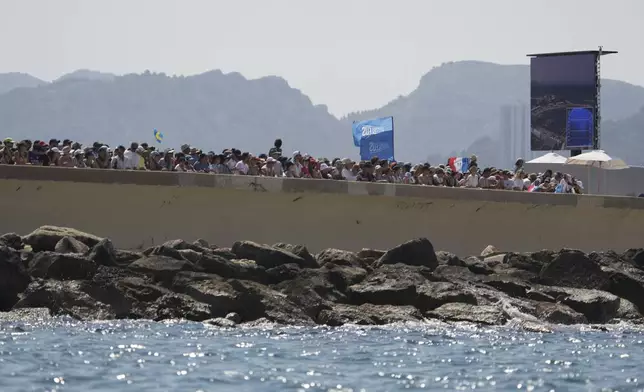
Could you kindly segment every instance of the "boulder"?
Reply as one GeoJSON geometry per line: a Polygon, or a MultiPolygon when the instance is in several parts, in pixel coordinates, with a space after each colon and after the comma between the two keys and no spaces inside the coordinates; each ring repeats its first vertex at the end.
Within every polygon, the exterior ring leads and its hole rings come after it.
{"type": "Polygon", "coordinates": [[[620,305],[615,316],[615,319],[620,320],[625,320],[640,323],[644,322],[642,315],[636,306],[631,302],[625,299],[620,298],[620,305]]]}
{"type": "Polygon", "coordinates": [[[132,263],[128,267],[130,270],[150,276],[157,281],[170,282],[177,273],[181,271],[198,271],[202,270],[201,268],[188,261],[174,259],[169,257],[152,255],[147,257],[144,257],[132,263]]]}
{"type": "Polygon", "coordinates": [[[39,323],[52,320],[50,309],[42,307],[44,308],[23,308],[0,312],[0,325],[7,323],[15,324],[20,323],[28,323],[32,324],[39,323]]]}
{"type": "Polygon", "coordinates": [[[620,298],[607,292],[596,290],[580,289],[560,287],[553,287],[541,286],[536,289],[555,298],[557,302],[561,302],[576,311],[583,314],[590,323],[605,323],[616,317],[620,304],[620,298]]]}
{"type": "Polygon", "coordinates": [[[225,318],[219,317],[217,318],[209,319],[204,321],[205,324],[222,328],[234,328],[236,327],[236,323],[232,321],[225,318]]]}
{"type": "Polygon", "coordinates": [[[306,246],[300,245],[294,245],[283,243],[277,243],[272,247],[284,250],[302,258],[305,261],[299,267],[306,268],[318,268],[319,265],[316,259],[311,255],[306,246]]]}
{"type": "Polygon", "coordinates": [[[495,289],[507,294],[512,297],[526,297],[527,291],[531,288],[527,283],[515,278],[505,275],[500,275],[495,274],[491,275],[488,275],[482,278],[481,282],[495,289]]]}
{"type": "Polygon", "coordinates": [[[279,266],[266,270],[267,280],[269,284],[278,284],[284,281],[289,280],[295,279],[301,272],[301,268],[296,264],[284,264],[279,266]]]}
{"type": "Polygon", "coordinates": [[[417,301],[414,305],[422,311],[426,311],[433,310],[447,303],[464,303],[474,305],[478,304],[476,296],[468,287],[450,282],[428,282],[421,285],[417,286],[416,291],[418,296],[417,301]]]}
{"type": "Polygon", "coordinates": [[[22,261],[19,253],[13,248],[0,245],[0,311],[6,311],[12,308],[14,304],[18,301],[18,295],[24,291],[28,286],[31,280],[22,261]]]}
{"type": "Polygon", "coordinates": [[[473,273],[469,268],[447,265],[440,265],[434,270],[433,275],[434,277],[440,280],[453,281],[463,281],[474,282],[480,280],[484,275],[479,276],[473,273]]]}
{"type": "Polygon", "coordinates": [[[367,272],[364,268],[349,266],[339,265],[331,263],[326,263],[322,269],[326,274],[326,277],[331,284],[341,292],[346,292],[349,286],[362,282],[367,277],[367,272]]]}
{"type": "Polygon", "coordinates": [[[583,324],[588,322],[585,316],[566,305],[561,303],[555,303],[539,302],[535,308],[535,314],[539,319],[550,323],[570,325],[577,324],[583,324]]]}
{"type": "Polygon", "coordinates": [[[15,304],[13,309],[32,308],[48,308],[53,315],[67,315],[80,320],[105,320],[117,318],[110,306],[99,301],[83,291],[83,282],[79,281],[65,281],[47,280],[45,281],[36,281],[32,282],[21,296],[21,299],[15,304]]]}
{"type": "Polygon", "coordinates": [[[133,302],[150,303],[167,294],[171,293],[169,290],[163,287],[155,285],[145,278],[137,277],[131,276],[133,277],[126,277],[119,280],[115,283],[116,288],[125,296],[132,299],[133,302]]]}
{"type": "Polygon", "coordinates": [[[378,305],[416,305],[418,298],[416,287],[428,282],[427,277],[414,267],[402,264],[396,265],[386,265],[375,270],[360,283],[348,287],[347,293],[350,303],[357,305],[368,303],[378,305]]]}
{"type": "Polygon", "coordinates": [[[92,248],[87,258],[99,265],[110,266],[115,266],[118,264],[117,259],[117,253],[111,240],[107,239],[102,239],[92,248]]]}
{"type": "Polygon", "coordinates": [[[92,234],[86,233],[72,228],[52,226],[42,226],[23,238],[23,243],[31,246],[31,247],[35,252],[46,251],[54,251],[57,243],[64,237],[70,237],[75,239],[90,247],[92,247],[98,243],[102,238],[96,236],[92,234]]]}
{"type": "Polygon", "coordinates": [[[470,322],[478,324],[493,325],[502,325],[506,323],[507,319],[503,312],[498,306],[482,305],[475,305],[463,303],[448,303],[436,309],[426,313],[426,316],[439,319],[444,321],[465,322],[470,322]]]}
{"type": "Polygon", "coordinates": [[[353,252],[342,250],[330,248],[324,250],[316,255],[317,262],[320,266],[324,266],[325,264],[330,263],[337,265],[356,267],[363,268],[365,267],[363,259],[361,259],[353,252]]]}
{"type": "Polygon", "coordinates": [[[159,256],[171,258],[177,260],[186,260],[180,250],[173,247],[164,245],[152,247],[143,251],[143,255],[147,257],[154,256],[159,256]]]}
{"type": "Polygon", "coordinates": [[[232,251],[237,257],[239,259],[246,259],[255,261],[259,265],[265,268],[272,268],[280,265],[293,263],[303,267],[308,264],[304,259],[290,252],[277,248],[266,245],[259,244],[249,241],[238,241],[233,244],[232,251]]]}
{"type": "Polygon", "coordinates": [[[97,265],[92,261],[80,255],[74,254],[66,254],[44,251],[35,254],[29,263],[29,274],[34,277],[61,280],[92,279],[97,270],[97,265]]]}
{"type": "Polygon", "coordinates": [[[175,239],[177,240],[172,240],[164,242],[161,246],[178,250],[191,250],[198,253],[209,253],[213,250],[208,246],[203,246],[197,243],[198,242],[193,243],[189,243],[185,241],[180,239],[175,239]]]}
{"type": "Polygon", "coordinates": [[[644,312],[644,277],[640,276],[625,269],[620,271],[610,270],[603,270],[607,272],[609,277],[609,287],[606,289],[613,294],[625,299],[626,299],[635,304],[641,313],[644,312]]]}
{"type": "Polygon", "coordinates": [[[210,307],[206,304],[196,301],[188,296],[182,294],[172,293],[163,296],[158,299],[150,306],[155,315],[154,320],[157,321],[169,319],[183,319],[200,322],[212,318],[210,311],[210,307]]]}
{"type": "Polygon", "coordinates": [[[387,251],[377,262],[375,267],[388,264],[397,264],[399,263],[409,265],[426,267],[434,270],[438,265],[438,261],[432,244],[427,238],[421,238],[406,242],[387,251]]]}
{"type": "Polygon", "coordinates": [[[89,251],[89,247],[73,237],[65,236],[55,245],[54,251],[58,253],[70,253],[83,254],[89,251]]]}
{"type": "Polygon", "coordinates": [[[251,260],[243,260],[233,259],[229,260],[221,256],[214,254],[204,254],[196,264],[206,272],[218,275],[224,278],[229,278],[246,279],[261,282],[267,282],[267,277],[266,270],[255,262],[251,260]]]}
{"type": "Polygon", "coordinates": [[[238,257],[232,252],[231,248],[218,248],[216,249],[211,249],[211,254],[221,257],[228,260],[236,259],[238,257]]]}
{"type": "Polygon", "coordinates": [[[22,238],[17,234],[15,233],[8,233],[1,236],[0,237],[0,246],[5,246],[18,250],[24,249],[23,248],[22,238]]]}
{"type": "Polygon", "coordinates": [[[608,288],[609,284],[608,274],[604,272],[598,264],[587,257],[583,252],[572,250],[563,250],[549,263],[544,266],[540,273],[540,279],[542,284],[553,286],[558,286],[576,288],[604,290],[608,288]]]}
{"type": "Polygon", "coordinates": [[[400,322],[417,322],[423,319],[422,314],[415,308],[411,306],[394,306],[365,304],[358,306],[342,304],[335,304],[332,309],[326,309],[321,311],[317,319],[318,323],[333,326],[340,326],[346,324],[371,325],[382,325],[400,322]]]}
{"type": "Polygon", "coordinates": [[[202,248],[212,249],[212,248],[208,241],[205,240],[200,238],[200,239],[195,240],[192,244],[193,245],[198,246],[202,248]]]}
{"type": "Polygon", "coordinates": [[[382,257],[387,251],[364,248],[356,254],[358,258],[362,260],[364,264],[370,266],[373,264],[381,257],[382,257]]]}
{"type": "Polygon", "coordinates": [[[466,266],[465,262],[452,253],[444,251],[437,251],[436,254],[439,266],[440,265],[457,266],[462,267],[466,266]]]}
{"type": "MultiPolygon", "coordinates": [[[[494,270],[488,264],[476,257],[468,257],[463,260],[463,266],[468,268],[472,273],[479,275],[486,275],[493,274],[494,270]]],[[[453,263],[448,266],[460,266],[453,263]]]]}
{"type": "Polygon", "coordinates": [[[244,321],[252,321],[261,318],[265,318],[271,321],[279,324],[305,326],[315,325],[314,320],[310,317],[299,307],[290,300],[287,295],[255,282],[231,279],[228,282],[235,291],[239,293],[238,297],[241,307],[234,311],[239,314],[244,321]]]}
{"type": "Polygon", "coordinates": [[[497,248],[492,245],[488,245],[481,253],[480,256],[481,258],[485,258],[493,255],[501,253],[497,248]]]}
{"type": "Polygon", "coordinates": [[[483,264],[487,265],[486,266],[494,269],[496,267],[504,263],[505,257],[506,259],[506,254],[495,254],[485,257],[483,260],[483,264]]]}
{"type": "Polygon", "coordinates": [[[225,316],[225,319],[229,320],[236,324],[238,324],[242,322],[242,318],[241,317],[238,313],[232,312],[225,316]]]}
{"type": "Polygon", "coordinates": [[[224,317],[229,313],[238,311],[247,304],[241,302],[239,293],[228,283],[220,279],[197,280],[189,283],[183,288],[182,292],[197,301],[206,304],[210,307],[210,315],[216,317],[224,317]]]}

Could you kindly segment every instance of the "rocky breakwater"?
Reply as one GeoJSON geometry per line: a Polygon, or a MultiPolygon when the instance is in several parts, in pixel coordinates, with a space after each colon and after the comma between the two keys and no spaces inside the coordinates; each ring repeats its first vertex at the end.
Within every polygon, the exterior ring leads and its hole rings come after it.
{"type": "Polygon", "coordinates": [[[44,226],[23,237],[13,233],[0,236],[0,312],[0,319],[15,319],[29,313],[71,316],[83,320],[106,319],[186,319],[231,327],[237,324],[264,321],[293,325],[323,324],[337,326],[349,323],[372,325],[432,319],[498,325],[519,321],[531,328],[551,324],[613,323],[622,320],[641,323],[644,310],[644,250],[632,249],[622,253],[607,252],[585,254],[577,250],[544,251],[529,253],[503,253],[489,246],[481,255],[461,259],[449,252],[435,251],[429,239],[415,239],[385,251],[366,249],[357,253],[328,248],[314,256],[302,245],[276,244],[271,246],[245,241],[235,242],[231,248],[221,248],[199,240],[193,243],[175,240],[141,251],[118,250],[109,240],[68,228],[44,226]]]}

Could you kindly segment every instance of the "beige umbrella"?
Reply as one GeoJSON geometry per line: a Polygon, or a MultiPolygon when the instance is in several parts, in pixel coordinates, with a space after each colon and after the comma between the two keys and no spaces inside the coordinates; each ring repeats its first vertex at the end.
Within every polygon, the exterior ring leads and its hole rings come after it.
{"type": "Polygon", "coordinates": [[[602,150],[594,150],[567,159],[566,164],[587,166],[610,170],[614,170],[625,169],[629,167],[623,160],[611,157],[602,150]]]}

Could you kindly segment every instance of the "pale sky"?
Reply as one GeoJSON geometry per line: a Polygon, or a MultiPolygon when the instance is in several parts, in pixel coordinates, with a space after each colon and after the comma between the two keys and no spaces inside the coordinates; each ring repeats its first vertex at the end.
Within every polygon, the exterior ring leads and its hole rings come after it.
{"type": "Polygon", "coordinates": [[[528,64],[525,54],[555,51],[592,50],[601,45],[608,50],[618,50],[620,54],[604,57],[601,75],[644,86],[644,53],[641,48],[644,37],[644,0],[314,0],[0,0],[0,72],[24,72],[46,80],[53,80],[65,73],[84,68],[120,74],[149,70],[158,72],[189,75],[215,69],[240,72],[249,79],[273,74],[284,77],[291,86],[302,90],[316,104],[326,104],[332,113],[339,116],[351,111],[376,108],[416,88],[421,75],[444,62],[462,60],[478,60],[509,64],[528,64]]]}

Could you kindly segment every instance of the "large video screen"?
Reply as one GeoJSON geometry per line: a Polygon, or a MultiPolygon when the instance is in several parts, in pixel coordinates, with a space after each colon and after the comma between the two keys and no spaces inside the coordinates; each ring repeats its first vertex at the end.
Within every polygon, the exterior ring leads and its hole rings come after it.
{"type": "Polygon", "coordinates": [[[543,151],[593,148],[597,84],[596,79],[596,54],[579,54],[577,55],[566,55],[535,57],[531,58],[531,150],[536,151],[543,151]]]}

